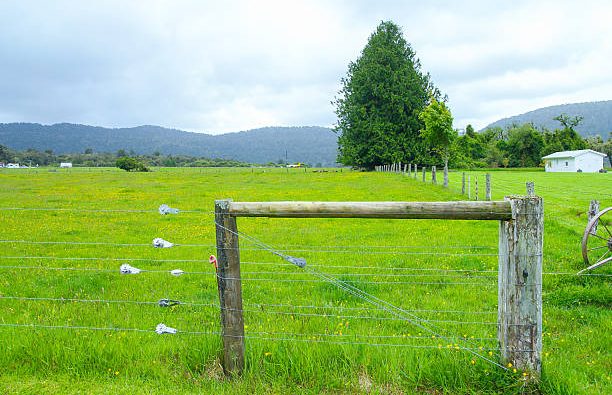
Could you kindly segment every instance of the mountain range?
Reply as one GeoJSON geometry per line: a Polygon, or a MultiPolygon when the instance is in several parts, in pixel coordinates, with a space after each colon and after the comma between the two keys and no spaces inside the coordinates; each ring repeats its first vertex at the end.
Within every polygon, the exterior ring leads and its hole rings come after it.
{"type": "Polygon", "coordinates": [[[66,123],[47,125],[32,123],[0,123],[0,144],[18,150],[33,148],[41,151],[49,149],[58,154],[81,152],[89,148],[99,152],[115,152],[119,150],[132,151],[138,154],[150,154],[158,152],[164,155],[187,155],[211,158],[222,158],[262,164],[281,160],[291,162],[300,162],[312,165],[336,166],[337,136],[330,128],[312,126],[298,127],[267,127],[240,132],[215,135],[189,132],[155,126],[141,126],[130,128],[108,128],[66,123]]]}
{"type": "MultiPolygon", "coordinates": [[[[335,166],[337,154],[337,135],[329,128],[313,126],[295,127],[268,127],[239,132],[216,135],[189,132],[149,125],[127,128],[111,128],[65,123],[46,125],[34,123],[2,123],[0,127],[0,144],[16,150],[35,149],[40,151],[51,150],[57,154],[82,152],[89,148],[97,152],[116,152],[121,149],[139,154],[188,155],[200,157],[231,159],[252,163],[262,164],[281,161],[306,163],[315,166],[335,166]]],[[[584,137],[598,134],[606,140],[612,131],[612,100],[596,102],[567,104],[542,108],[524,114],[502,119],[489,125],[484,129],[497,126],[504,127],[530,122],[552,130],[562,126],[553,118],[561,114],[572,116],[582,116],[583,120],[576,129],[584,137]]]]}
{"type": "Polygon", "coordinates": [[[505,128],[514,124],[519,125],[526,123],[532,123],[536,126],[540,127],[544,127],[550,130],[561,128],[561,124],[553,118],[565,113],[570,116],[579,116],[584,117],[582,121],[575,129],[584,137],[598,135],[605,139],[612,133],[612,100],[604,101],[579,103],[565,104],[546,107],[522,114],[502,119],[487,125],[484,129],[495,127],[500,127],[505,128]]]}

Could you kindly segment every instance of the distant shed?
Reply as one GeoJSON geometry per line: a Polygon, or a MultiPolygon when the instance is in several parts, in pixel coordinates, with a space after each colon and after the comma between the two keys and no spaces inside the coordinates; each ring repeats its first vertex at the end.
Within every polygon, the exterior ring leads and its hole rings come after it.
{"type": "Polygon", "coordinates": [[[588,149],[583,150],[565,151],[553,153],[542,158],[545,164],[545,168],[546,172],[597,172],[604,168],[604,159],[607,155],[602,153],[588,149]]]}

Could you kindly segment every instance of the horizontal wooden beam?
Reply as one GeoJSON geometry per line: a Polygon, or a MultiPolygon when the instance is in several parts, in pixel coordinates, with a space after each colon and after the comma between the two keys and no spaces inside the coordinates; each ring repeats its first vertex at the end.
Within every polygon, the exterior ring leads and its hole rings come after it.
{"type": "Polygon", "coordinates": [[[230,202],[229,215],[236,217],[268,217],[291,218],[370,218],[393,219],[439,219],[462,220],[508,220],[512,218],[511,203],[507,201],[461,201],[439,202],[320,202],[298,201],[281,201],[277,202],[230,202]]]}

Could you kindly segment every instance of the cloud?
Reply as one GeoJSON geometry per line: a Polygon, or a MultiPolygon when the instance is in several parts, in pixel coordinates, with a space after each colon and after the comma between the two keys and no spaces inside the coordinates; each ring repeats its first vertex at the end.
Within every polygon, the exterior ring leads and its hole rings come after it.
{"type": "Polygon", "coordinates": [[[546,105],[566,102],[609,99],[610,85],[607,79],[612,52],[607,40],[612,31],[608,19],[612,6],[603,1],[512,2],[466,1],[399,2],[393,1],[204,1],[36,1],[0,2],[3,25],[0,48],[4,60],[0,64],[0,122],[27,121],[48,123],[73,122],[111,126],[155,124],[194,131],[227,132],[271,125],[332,125],[335,117],[331,103],[350,62],[355,60],[380,20],[392,20],[403,28],[404,34],[439,88],[448,94],[458,128],[469,122],[480,128],[491,121],[546,105]]]}

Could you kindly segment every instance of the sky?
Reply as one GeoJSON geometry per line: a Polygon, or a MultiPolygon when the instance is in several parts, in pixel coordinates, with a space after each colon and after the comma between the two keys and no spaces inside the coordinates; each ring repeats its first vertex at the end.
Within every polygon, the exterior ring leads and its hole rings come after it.
{"type": "Polygon", "coordinates": [[[477,130],[496,120],[551,105],[612,99],[612,1],[517,0],[453,1],[330,0],[292,1],[127,0],[50,1],[6,0],[0,2],[0,123],[17,122],[59,123],[64,122],[113,127],[152,125],[215,134],[272,126],[333,126],[336,121],[333,103],[351,61],[355,61],[379,22],[390,20],[398,24],[420,60],[422,69],[448,98],[456,129],[472,124],[477,130]]]}

